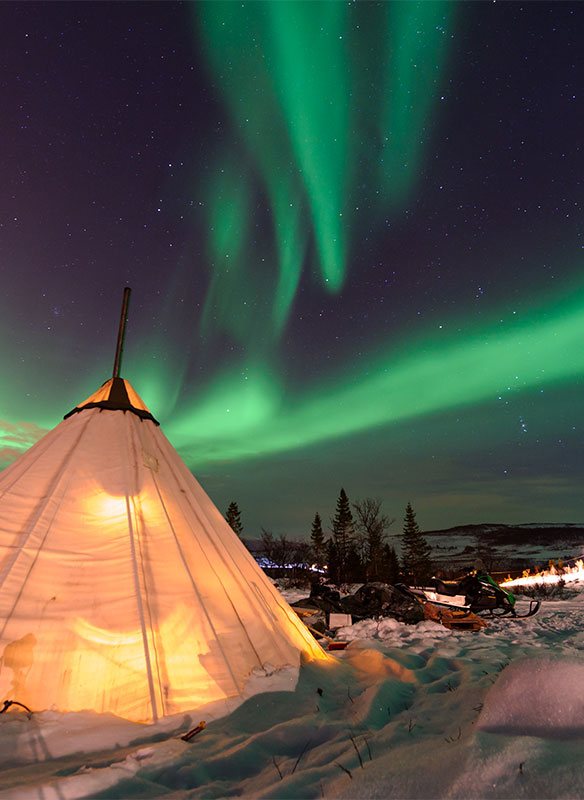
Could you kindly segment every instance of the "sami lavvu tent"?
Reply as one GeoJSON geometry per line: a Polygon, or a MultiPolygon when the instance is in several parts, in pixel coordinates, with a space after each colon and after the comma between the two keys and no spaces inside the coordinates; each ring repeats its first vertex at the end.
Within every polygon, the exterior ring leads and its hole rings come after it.
{"type": "Polygon", "coordinates": [[[117,376],[108,381],[0,475],[0,701],[17,701],[35,711],[50,708],[65,711],[91,709],[138,721],[150,721],[241,694],[246,680],[256,667],[298,665],[302,654],[310,658],[328,658],[272,585],[162,433],[154,418],[128,382],[117,376]]]}

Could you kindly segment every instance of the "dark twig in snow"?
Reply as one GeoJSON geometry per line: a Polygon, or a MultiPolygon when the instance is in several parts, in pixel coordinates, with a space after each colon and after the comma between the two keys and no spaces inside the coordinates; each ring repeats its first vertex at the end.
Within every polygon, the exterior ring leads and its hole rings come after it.
{"type": "Polygon", "coordinates": [[[372,761],[372,755],[369,743],[366,737],[363,737],[364,740],[367,747],[369,758],[370,761],[372,761]]]}
{"type": "Polygon", "coordinates": [[[447,743],[451,743],[460,740],[461,736],[461,728],[459,725],[458,731],[458,735],[455,737],[446,737],[445,740],[447,743]]]}
{"type": "Polygon", "coordinates": [[[273,763],[277,770],[281,781],[282,779],[283,781],[283,776],[275,757],[274,755],[272,758],[273,763]]]}
{"type": "Polygon", "coordinates": [[[357,754],[361,768],[363,769],[364,768],[362,758],[361,756],[358,748],[353,737],[350,734],[350,739],[357,754]]]}
{"type": "Polygon", "coordinates": [[[335,762],[336,766],[337,766],[347,774],[352,780],[352,774],[349,770],[339,763],[337,762],[335,762]]]}
{"type": "Polygon", "coordinates": [[[300,754],[297,759],[295,764],[292,770],[291,774],[295,774],[294,773],[302,757],[306,751],[310,743],[309,739],[304,746],[300,754]]]}

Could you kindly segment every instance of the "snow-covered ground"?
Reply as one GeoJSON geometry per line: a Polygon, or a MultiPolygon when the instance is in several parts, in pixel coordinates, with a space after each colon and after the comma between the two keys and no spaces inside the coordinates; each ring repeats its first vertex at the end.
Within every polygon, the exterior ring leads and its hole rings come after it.
{"type": "MultiPolygon", "coordinates": [[[[212,722],[188,743],[179,735],[207,716],[200,711],[150,727],[92,713],[64,714],[48,711],[31,716],[12,710],[0,716],[0,797],[12,800],[88,798],[224,798],[576,798],[584,796],[584,590],[569,599],[544,601],[539,615],[523,621],[494,620],[480,633],[453,632],[429,621],[410,627],[389,619],[364,621],[339,631],[336,637],[350,642],[334,666],[305,664],[295,691],[273,691],[249,697],[230,714],[212,722]]],[[[272,676],[276,689],[285,676],[272,676]]]]}

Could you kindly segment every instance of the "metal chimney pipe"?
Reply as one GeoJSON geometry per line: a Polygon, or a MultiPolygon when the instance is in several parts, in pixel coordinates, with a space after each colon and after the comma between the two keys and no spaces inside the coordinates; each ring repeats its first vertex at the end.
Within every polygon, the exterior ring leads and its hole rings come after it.
{"type": "Polygon", "coordinates": [[[116,350],[112,377],[115,378],[119,377],[125,337],[128,312],[129,303],[131,291],[131,287],[125,287],[124,289],[121,315],[120,320],[116,350]]]}

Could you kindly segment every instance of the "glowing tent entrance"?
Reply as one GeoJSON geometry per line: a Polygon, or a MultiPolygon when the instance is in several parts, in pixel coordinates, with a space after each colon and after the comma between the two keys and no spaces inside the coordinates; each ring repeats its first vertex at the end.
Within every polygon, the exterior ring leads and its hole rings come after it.
{"type": "Polygon", "coordinates": [[[161,431],[153,417],[127,381],[115,376],[64,419],[60,424],[0,475],[0,700],[20,701],[35,711],[53,707],[63,712],[87,709],[113,713],[132,720],[148,721],[194,708],[208,702],[239,695],[251,671],[268,663],[276,667],[299,664],[301,653],[314,658],[327,657],[251,557],[161,431]]]}

